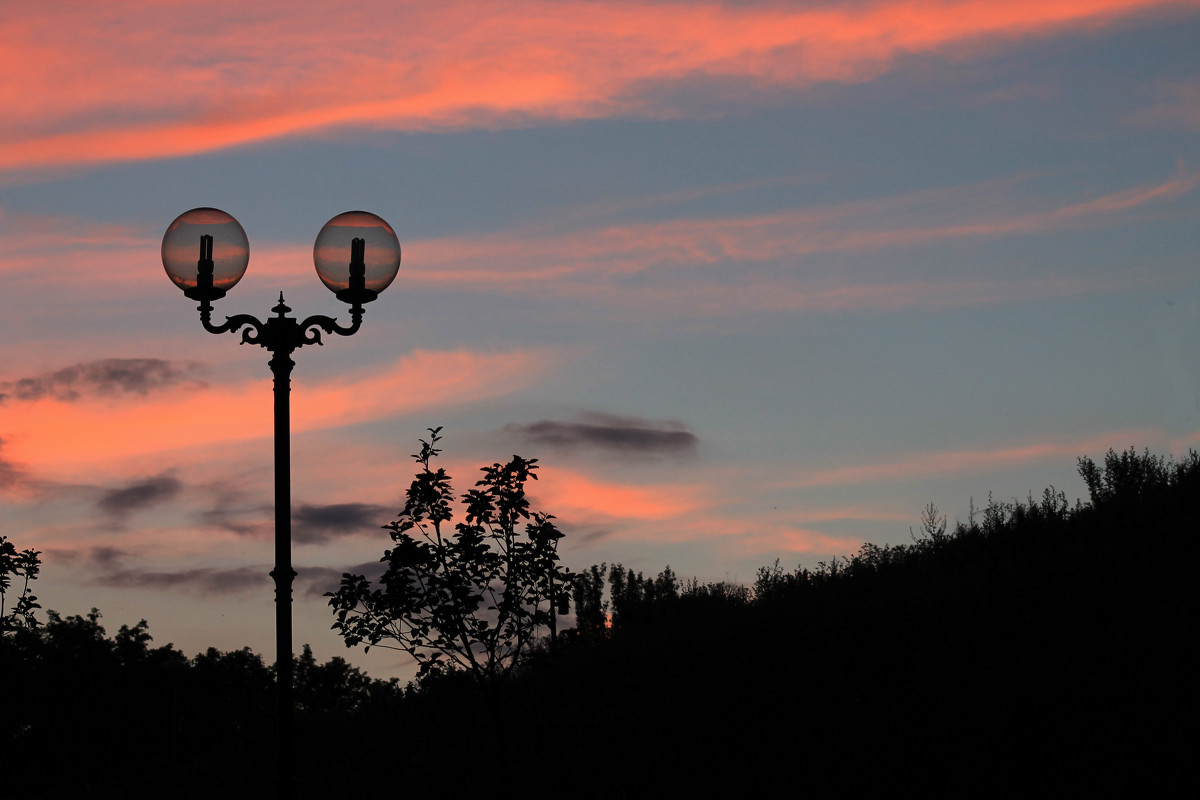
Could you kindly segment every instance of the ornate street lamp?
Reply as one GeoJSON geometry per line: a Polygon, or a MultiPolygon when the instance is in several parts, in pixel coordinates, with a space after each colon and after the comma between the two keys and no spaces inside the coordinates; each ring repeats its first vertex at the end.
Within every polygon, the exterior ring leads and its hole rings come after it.
{"type": "Polygon", "coordinates": [[[276,586],[277,666],[277,791],[279,798],[292,797],[292,584],[295,574],[291,563],[290,431],[290,379],[293,351],[305,345],[322,344],[321,332],[349,336],[360,330],[365,304],[372,301],[391,283],[398,271],[401,254],[395,231],[380,217],[364,211],[350,211],[334,217],[321,229],[314,244],[314,259],[319,279],[342,301],[350,305],[351,325],[342,327],[334,318],[320,315],[308,316],[298,323],[281,297],[265,323],[250,315],[236,314],[217,326],[211,322],[212,302],[221,298],[244,276],[249,258],[248,240],[240,224],[226,212],[207,207],[189,210],[170,223],[162,242],[162,260],[168,276],[189,298],[198,301],[201,322],[206,331],[216,334],[241,332],[241,343],[258,344],[272,353],[269,365],[274,376],[275,566],[271,574],[276,586]]]}

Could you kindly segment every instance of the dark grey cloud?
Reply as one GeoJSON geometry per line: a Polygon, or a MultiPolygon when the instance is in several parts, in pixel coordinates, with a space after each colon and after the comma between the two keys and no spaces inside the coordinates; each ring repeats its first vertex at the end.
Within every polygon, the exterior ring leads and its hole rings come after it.
{"type": "Polygon", "coordinates": [[[361,503],[345,503],[341,504],[319,505],[300,504],[293,512],[293,538],[297,543],[310,544],[326,542],[332,539],[357,534],[378,533],[380,528],[394,518],[395,512],[383,506],[361,503]]]}
{"type": "Polygon", "coordinates": [[[238,505],[229,498],[217,498],[213,507],[199,512],[197,516],[202,523],[245,537],[265,537],[271,535],[274,529],[272,506],[262,504],[238,505]]]}
{"type": "Polygon", "coordinates": [[[613,529],[607,528],[601,528],[585,532],[580,537],[580,541],[586,544],[594,543],[602,540],[614,533],[613,529]]]}
{"type": "MultiPolygon", "coordinates": [[[[6,459],[3,455],[5,441],[0,437],[0,492],[17,490],[31,495],[41,502],[106,504],[101,509],[116,514],[126,513],[118,508],[125,501],[133,500],[139,493],[137,489],[143,480],[119,490],[87,483],[67,483],[44,479],[32,474],[21,464],[6,459]],[[127,495],[122,494],[127,488],[136,490],[127,495]]],[[[154,482],[160,479],[149,479],[154,482]]]]}
{"type": "Polygon", "coordinates": [[[309,598],[321,598],[328,592],[335,592],[340,585],[342,577],[345,573],[364,576],[373,583],[378,581],[386,570],[386,564],[380,561],[371,561],[338,569],[327,567],[316,567],[298,568],[297,587],[303,587],[303,595],[309,598]]]}
{"type": "Polygon", "coordinates": [[[182,483],[177,479],[168,475],[161,475],[155,477],[134,482],[122,488],[106,491],[97,502],[97,507],[104,512],[115,515],[123,515],[172,499],[180,493],[183,487],[182,483]]]}
{"type": "Polygon", "coordinates": [[[698,438],[681,423],[673,421],[653,421],[592,412],[581,415],[576,422],[541,420],[527,425],[511,424],[504,429],[519,436],[531,445],[543,445],[565,450],[588,449],[624,454],[688,456],[695,454],[698,438]]]}
{"type": "Polygon", "coordinates": [[[262,537],[271,535],[274,529],[272,505],[261,502],[260,493],[246,491],[236,480],[221,480],[198,487],[200,495],[212,506],[196,514],[201,523],[247,537],[262,537]]]}
{"type": "Polygon", "coordinates": [[[46,548],[43,552],[43,557],[45,561],[58,564],[71,565],[78,561],[80,553],[76,550],[64,548],[46,548]]]}
{"type": "MultiPolygon", "coordinates": [[[[318,544],[347,536],[380,533],[380,528],[395,517],[395,511],[384,506],[364,503],[352,503],[316,505],[302,503],[294,507],[292,517],[292,537],[296,544],[318,544]]],[[[211,498],[212,506],[197,514],[201,522],[245,537],[269,537],[274,531],[274,507],[256,502],[254,498],[234,486],[212,484],[204,492],[211,498]]]]}
{"type": "Polygon", "coordinates": [[[182,589],[195,591],[205,595],[230,594],[270,586],[269,567],[258,566],[228,569],[202,568],[174,571],[158,571],[135,569],[116,570],[102,575],[92,580],[93,585],[116,588],[182,589]]]}
{"type": "Polygon", "coordinates": [[[198,377],[207,371],[203,364],[196,362],[179,362],[156,359],[135,358],[131,359],[105,359],[82,363],[38,375],[0,383],[0,403],[8,400],[29,401],[47,397],[62,401],[74,401],[84,395],[147,394],[152,391],[178,384],[204,385],[198,377]]]}
{"type": "Polygon", "coordinates": [[[107,570],[115,570],[123,560],[130,557],[131,553],[120,549],[108,546],[96,546],[86,549],[48,548],[44,554],[48,559],[60,564],[73,565],[83,560],[85,566],[107,570]]]}
{"type": "Polygon", "coordinates": [[[269,507],[263,507],[262,512],[266,517],[258,521],[238,521],[230,516],[224,516],[219,512],[204,512],[201,516],[207,523],[236,535],[251,538],[268,538],[273,536],[275,525],[273,519],[273,510],[269,507]]]}
{"type": "Polygon", "coordinates": [[[128,552],[115,548],[107,546],[98,546],[92,548],[89,554],[91,562],[105,568],[111,568],[115,566],[122,560],[130,555],[128,552]]]}
{"type": "MultiPolygon", "coordinates": [[[[147,569],[119,569],[106,572],[92,579],[91,584],[112,588],[192,591],[204,595],[230,594],[261,590],[273,585],[268,566],[261,565],[225,569],[203,568],[169,571],[159,571],[147,569]]],[[[294,587],[296,594],[309,598],[322,598],[326,592],[336,591],[344,573],[362,574],[372,581],[378,581],[387,567],[381,562],[375,561],[338,568],[298,566],[294,587]]]]}

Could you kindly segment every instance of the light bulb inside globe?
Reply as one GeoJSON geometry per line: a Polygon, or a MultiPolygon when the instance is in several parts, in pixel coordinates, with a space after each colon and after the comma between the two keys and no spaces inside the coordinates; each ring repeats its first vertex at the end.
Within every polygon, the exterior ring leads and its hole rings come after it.
{"type": "Polygon", "coordinates": [[[223,297],[245,274],[249,256],[248,241],[244,230],[234,217],[218,209],[206,207],[192,209],[178,216],[167,229],[163,239],[161,252],[163,265],[168,276],[189,298],[202,301],[211,301],[223,297]]]}
{"type": "Polygon", "coordinates": [[[350,211],[335,216],[319,232],[314,245],[314,261],[319,278],[342,301],[357,305],[371,301],[391,283],[397,274],[401,258],[401,250],[397,236],[389,224],[375,214],[362,211],[350,211]]]}

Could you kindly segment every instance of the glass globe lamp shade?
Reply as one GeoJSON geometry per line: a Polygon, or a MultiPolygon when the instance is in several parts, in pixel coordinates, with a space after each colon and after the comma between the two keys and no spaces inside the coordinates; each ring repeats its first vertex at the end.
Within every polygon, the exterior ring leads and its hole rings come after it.
{"type": "Polygon", "coordinates": [[[401,258],[400,244],[394,231],[388,223],[372,213],[361,211],[350,211],[335,216],[320,231],[314,244],[314,262],[320,280],[344,302],[359,304],[371,301],[391,283],[397,274],[401,258]]]}
{"type": "Polygon", "coordinates": [[[169,278],[191,298],[198,300],[214,300],[224,296],[245,274],[249,259],[248,241],[242,226],[229,213],[213,208],[201,207],[192,209],[182,214],[173,221],[164,235],[161,252],[163,265],[169,278]]]}

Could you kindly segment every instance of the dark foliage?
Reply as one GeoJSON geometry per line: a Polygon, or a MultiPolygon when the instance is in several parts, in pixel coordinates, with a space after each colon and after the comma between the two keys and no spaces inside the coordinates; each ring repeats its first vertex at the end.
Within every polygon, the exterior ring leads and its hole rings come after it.
{"type": "Polygon", "coordinates": [[[41,607],[31,590],[30,583],[37,579],[41,567],[40,552],[32,549],[18,552],[14,544],[0,533],[0,636],[22,629],[36,628],[39,624],[34,612],[41,607]],[[13,591],[19,584],[19,591],[13,591]]]}
{"type": "Polygon", "coordinates": [[[409,488],[405,506],[398,519],[388,526],[394,545],[380,560],[388,566],[375,588],[361,575],[344,574],[339,591],[328,595],[337,620],[332,627],[342,635],[348,647],[360,644],[404,650],[417,661],[422,678],[449,670],[468,670],[482,687],[511,671],[537,641],[539,630],[547,627],[554,636],[557,616],[565,613],[571,574],[558,564],[557,543],[562,536],[547,514],[532,511],[524,489],[527,482],[536,479],[537,460],[514,456],[510,462],[482,468],[483,478],[461,498],[465,506],[465,519],[449,530],[455,498],[447,472],[431,465],[439,454],[440,428],[433,428],[414,459],[421,467],[409,488]]]}
{"type": "MultiPolygon", "coordinates": [[[[108,637],[95,608],[87,616],[63,616],[50,610],[48,623],[38,629],[22,628],[0,642],[0,670],[5,686],[0,732],[6,796],[39,798],[192,797],[271,795],[273,775],[274,670],[249,648],[227,652],[211,648],[191,659],[169,644],[155,648],[145,619],[132,626],[122,625],[114,637],[108,637]]],[[[314,771],[336,736],[346,733],[351,716],[357,720],[384,717],[403,694],[395,682],[373,681],[338,657],[319,666],[307,645],[295,665],[298,738],[314,771]]]]}
{"type": "MultiPolygon", "coordinates": [[[[578,626],[553,647],[533,647],[504,681],[483,692],[469,671],[433,674],[402,692],[395,682],[372,681],[338,658],[319,666],[307,648],[296,661],[300,797],[473,794],[503,782],[509,793],[552,791],[583,797],[760,795],[764,794],[973,796],[1188,795],[1197,741],[1191,716],[1193,583],[1200,490],[1200,457],[1193,453],[1179,463],[1130,450],[1079,464],[1091,501],[1073,506],[1054,488],[1020,502],[992,502],[953,526],[930,505],[908,545],[864,545],[857,554],[810,568],[763,567],[752,587],[678,580],[669,567],[651,579],[620,565],[597,565],[578,574],[573,584],[578,626]]],[[[29,797],[269,796],[272,672],[251,651],[208,652],[189,660],[169,645],[154,649],[144,620],[108,639],[95,611],[81,618],[54,614],[42,628],[18,630],[0,640],[0,672],[7,686],[0,726],[6,792],[29,797]]]]}
{"type": "Polygon", "coordinates": [[[623,569],[608,570],[608,599],[599,591],[603,565],[583,572],[576,584],[577,606],[589,614],[572,647],[527,670],[526,714],[549,725],[565,717],[577,720],[577,738],[557,753],[566,762],[596,751],[660,789],[709,796],[727,790],[744,794],[786,787],[835,794],[915,792],[939,796],[1083,793],[1170,793],[1191,784],[1196,736],[1189,712],[1194,658],[1185,655],[1193,618],[1191,592],[1200,492],[1200,458],[1193,451],[1180,463],[1132,450],[1078,463],[1092,502],[1073,506],[1054,488],[1020,502],[993,502],[952,528],[934,506],[927,507],[911,545],[864,545],[857,554],[807,569],[762,568],[752,588],[686,582],[677,598],[668,592],[647,603],[650,581],[623,569]]]}

